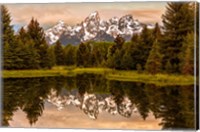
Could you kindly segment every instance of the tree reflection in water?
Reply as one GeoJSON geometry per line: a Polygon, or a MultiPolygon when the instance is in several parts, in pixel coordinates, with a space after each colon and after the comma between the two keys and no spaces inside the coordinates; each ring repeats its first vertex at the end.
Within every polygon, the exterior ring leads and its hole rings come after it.
{"type": "Polygon", "coordinates": [[[158,86],[151,84],[147,84],[135,82],[128,82],[112,81],[106,80],[102,75],[85,74],[74,77],[57,77],[35,78],[11,79],[4,79],[3,88],[4,95],[3,96],[3,126],[9,126],[9,121],[12,120],[13,113],[19,109],[25,112],[28,120],[31,125],[37,122],[39,118],[42,114],[44,109],[44,103],[47,101],[56,106],[58,110],[62,110],[69,105],[73,105],[79,108],[91,119],[98,119],[98,115],[104,111],[113,115],[117,114],[127,118],[131,117],[136,112],[140,113],[141,117],[145,120],[148,116],[149,112],[152,112],[155,118],[161,118],[161,125],[163,129],[181,129],[185,128],[194,129],[194,93],[193,86],[158,86]]]}

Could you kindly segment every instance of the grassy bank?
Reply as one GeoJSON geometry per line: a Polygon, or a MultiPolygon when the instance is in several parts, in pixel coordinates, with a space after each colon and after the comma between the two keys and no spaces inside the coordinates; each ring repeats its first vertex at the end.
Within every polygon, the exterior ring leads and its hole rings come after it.
{"type": "Polygon", "coordinates": [[[110,80],[127,81],[132,81],[141,82],[150,83],[158,85],[189,85],[194,84],[194,77],[192,76],[177,75],[161,74],[157,74],[153,75],[144,73],[140,73],[140,74],[135,71],[129,71],[131,72],[125,71],[118,71],[114,73],[112,73],[107,75],[107,78],[110,80]]]}
{"type": "Polygon", "coordinates": [[[61,76],[75,76],[78,74],[88,73],[97,74],[101,74],[105,76],[108,80],[127,81],[134,81],[141,82],[150,83],[158,85],[187,85],[194,84],[194,77],[192,76],[176,75],[162,74],[158,74],[154,75],[143,73],[139,73],[135,71],[124,71],[114,70],[106,68],[83,68],[63,67],[57,67],[50,70],[13,70],[9,71],[7,70],[3,70],[3,78],[23,78],[42,77],[61,76]]]}
{"type": "Polygon", "coordinates": [[[43,77],[60,76],[76,76],[78,74],[88,73],[97,74],[104,74],[109,73],[113,70],[105,68],[81,68],[65,67],[57,67],[50,70],[3,70],[2,72],[3,78],[28,78],[39,77],[43,77]]]}

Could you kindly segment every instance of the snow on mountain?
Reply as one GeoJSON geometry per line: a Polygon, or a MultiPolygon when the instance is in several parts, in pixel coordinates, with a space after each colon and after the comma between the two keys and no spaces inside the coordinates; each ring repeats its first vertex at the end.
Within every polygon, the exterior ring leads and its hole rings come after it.
{"type": "Polygon", "coordinates": [[[107,31],[109,26],[109,23],[107,21],[101,20],[100,21],[99,30],[102,31],[107,31]]]}
{"type": "Polygon", "coordinates": [[[131,15],[127,15],[122,17],[121,17],[119,21],[119,30],[121,30],[122,34],[131,34],[129,35],[133,34],[133,30],[135,25],[134,25],[133,21],[134,21],[131,15]]]}
{"type": "Polygon", "coordinates": [[[45,31],[45,34],[46,38],[50,44],[54,43],[59,39],[61,35],[67,28],[62,20],[60,20],[56,25],[49,29],[45,31]]]}
{"type": "MultiPolygon", "coordinates": [[[[85,20],[78,24],[74,26],[71,26],[67,25],[62,21],[60,21],[54,26],[45,31],[46,39],[49,43],[49,44],[53,44],[54,43],[58,40],[60,40],[62,44],[69,44],[67,43],[75,44],[79,44],[80,42],[84,42],[89,40],[102,41],[113,41],[116,36],[120,34],[121,35],[125,37],[125,39],[130,39],[132,35],[138,33],[136,34],[141,33],[141,32],[143,28],[143,24],[138,21],[139,20],[134,20],[132,16],[131,15],[127,15],[123,16],[120,18],[115,17],[111,18],[107,21],[103,20],[100,19],[99,12],[95,11],[85,18],[85,20]]],[[[150,29],[154,28],[154,26],[149,24],[146,26],[150,29]]]]}
{"type": "Polygon", "coordinates": [[[99,31],[100,19],[99,15],[97,11],[96,11],[92,13],[84,20],[83,24],[84,30],[84,31],[83,41],[85,41],[89,40],[93,38],[97,35],[98,31],[99,31]]]}

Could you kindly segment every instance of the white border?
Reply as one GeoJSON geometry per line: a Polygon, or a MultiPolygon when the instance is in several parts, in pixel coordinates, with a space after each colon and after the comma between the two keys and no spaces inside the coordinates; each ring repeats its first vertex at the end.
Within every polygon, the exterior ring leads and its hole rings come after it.
{"type": "MultiPolygon", "coordinates": [[[[11,4],[14,3],[70,3],[87,2],[145,2],[149,1],[152,2],[156,1],[159,2],[162,0],[56,0],[58,1],[54,0],[27,0],[29,1],[23,0],[2,0],[4,1],[0,1],[0,4],[11,3],[11,4]]],[[[28,128],[0,128],[0,132],[1,131],[5,132],[3,131],[9,132],[13,131],[26,132],[27,130],[31,132],[36,132],[34,131],[41,132],[55,132],[53,131],[60,132],[67,132],[65,131],[74,132],[96,132],[100,131],[107,132],[131,132],[135,131],[146,132],[143,130],[104,130],[84,129],[46,129],[28,128]]],[[[167,1],[174,1],[178,2],[183,1],[195,1],[200,2],[200,0],[164,0],[167,1]]],[[[1,67],[2,62],[1,57],[2,57],[2,53],[1,50],[0,51],[0,78],[2,69],[1,71],[2,65],[1,67]]],[[[0,101],[2,101],[1,97],[2,89],[1,87],[0,89],[0,101]]],[[[1,108],[2,102],[0,105],[0,113],[2,112],[1,108]]],[[[1,78],[0,79],[0,83],[2,86],[2,78],[1,78]]],[[[196,48],[195,51],[195,58],[194,58],[196,61],[196,48]]],[[[194,92],[196,92],[196,86],[195,85],[194,92]]],[[[1,44],[3,42],[0,42],[0,49],[1,49],[1,44]]],[[[196,70],[194,74],[195,76],[196,74],[196,70]]],[[[195,106],[195,112],[196,110],[196,104],[195,106]]],[[[195,94],[195,100],[196,98],[196,93],[195,94]]],[[[169,131],[163,131],[166,132],[171,132],[169,131]]],[[[200,51],[200,46],[198,50],[200,51]]],[[[195,64],[195,69],[196,67],[196,62],[195,64]]],[[[195,82],[196,80],[196,75],[195,77],[195,82]]],[[[1,30],[0,29],[0,34],[1,34],[1,30]]],[[[1,15],[0,13],[0,17],[1,19],[1,15]]],[[[194,102],[196,103],[196,99],[194,102]]],[[[182,130],[180,131],[184,131],[186,130],[182,130]]],[[[0,40],[1,38],[1,36],[0,35],[0,40]]],[[[200,38],[200,36],[197,36],[198,37],[200,38]]],[[[197,131],[200,132],[200,130],[197,131]]],[[[1,24],[0,27],[1,29],[1,24]]],[[[196,27],[195,30],[196,32],[196,27]]],[[[199,94],[200,96],[200,93],[198,93],[199,94]]],[[[1,119],[0,122],[1,124],[1,119]]],[[[192,131],[191,129],[190,132],[192,131]]],[[[196,43],[196,39],[195,40],[196,43]]],[[[196,38],[196,35],[195,37],[196,38]]],[[[199,59],[200,61],[200,58],[199,59]]],[[[195,83],[196,85],[196,82],[195,83]]]]}

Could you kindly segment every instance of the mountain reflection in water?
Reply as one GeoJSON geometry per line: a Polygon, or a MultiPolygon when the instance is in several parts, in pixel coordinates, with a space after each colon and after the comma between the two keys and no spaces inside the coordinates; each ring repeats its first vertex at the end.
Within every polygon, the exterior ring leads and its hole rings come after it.
{"type": "Polygon", "coordinates": [[[105,111],[113,115],[118,114],[125,117],[130,117],[133,111],[137,113],[137,109],[128,97],[123,97],[122,102],[121,100],[120,104],[116,104],[115,99],[114,101],[114,96],[98,96],[94,94],[88,94],[87,92],[82,95],[82,96],[70,94],[68,93],[67,95],[61,96],[57,96],[57,95],[56,91],[53,91],[53,89],[48,97],[47,101],[51,103],[56,106],[58,110],[60,110],[64,108],[66,106],[71,105],[71,104],[80,108],[84,113],[88,115],[89,118],[93,119],[97,119],[98,114],[102,112],[103,111],[105,111]]]}
{"type": "Polygon", "coordinates": [[[3,97],[3,115],[2,126],[23,127],[28,123],[34,127],[35,126],[55,128],[59,127],[68,128],[108,128],[113,129],[117,128],[126,129],[173,129],[194,129],[194,91],[193,86],[157,86],[152,84],[148,84],[136,82],[123,82],[106,80],[102,75],[85,74],[74,77],[56,77],[34,78],[12,79],[3,79],[3,89],[4,94],[3,97]],[[87,116],[87,119],[83,118],[84,112],[87,116]],[[47,115],[49,111],[54,112],[50,115],[47,115]],[[27,121],[22,116],[22,115],[26,116],[27,121]],[[52,125],[46,125],[51,121],[52,125]],[[65,121],[61,120],[65,117],[65,121]],[[63,124],[67,119],[67,123],[63,124]]]}

